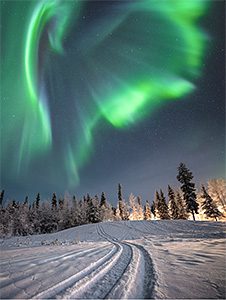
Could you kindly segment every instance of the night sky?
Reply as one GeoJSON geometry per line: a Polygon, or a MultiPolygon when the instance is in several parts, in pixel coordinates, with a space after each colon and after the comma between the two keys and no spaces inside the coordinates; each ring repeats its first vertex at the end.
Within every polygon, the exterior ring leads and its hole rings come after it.
{"type": "Polygon", "coordinates": [[[110,202],[116,203],[118,182],[122,184],[125,198],[132,192],[144,199],[152,200],[156,189],[162,188],[166,190],[167,185],[177,186],[176,176],[179,163],[184,162],[193,172],[197,185],[213,178],[225,177],[225,30],[225,1],[177,0],[160,1],[155,0],[123,1],[50,1],[1,1],[1,188],[6,190],[6,198],[24,199],[25,194],[32,198],[39,191],[43,198],[50,198],[53,191],[62,196],[67,191],[79,197],[88,192],[93,195],[105,191],[110,202]]]}

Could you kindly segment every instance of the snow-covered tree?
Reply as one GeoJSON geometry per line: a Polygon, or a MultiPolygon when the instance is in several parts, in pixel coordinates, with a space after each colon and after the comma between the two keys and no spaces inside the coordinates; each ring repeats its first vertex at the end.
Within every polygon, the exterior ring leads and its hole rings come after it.
{"type": "Polygon", "coordinates": [[[129,203],[131,211],[130,216],[129,215],[130,220],[137,220],[138,218],[138,213],[137,208],[136,197],[131,193],[129,197],[129,203]]]}
{"type": "Polygon", "coordinates": [[[101,196],[100,207],[106,206],[105,207],[107,206],[107,202],[106,197],[104,192],[102,192],[101,196]]]}
{"type": "Polygon", "coordinates": [[[176,193],[175,200],[176,198],[176,202],[178,209],[178,219],[187,219],[188,217],[188,215],[186,211],[186,207],[184,206],[186,206],[182,197],[178,191],[176,193]]]}
{"type": "Polygon", "coordinates": [[[0,237],[4,237],[8,235],[8,220],[6,212],[6,209],[2,207],[0,207],[0,237]]]}
{"type": "Polygon", "coordinates": [[[5,212],[5,224],[7,228],[5,232],[8,236],[16,235],[17,234],[16,230],[16,226],[15,222],[17,222],[17,218],[15,221],[15,217],[17,217],[18,219],[17,213],[17,209],[18,209],[14,200],[12,201],[10,201],[7,206],[5,212]]]}
{"type": "Polygon", "coordinates": [[[194,178],[193,177],[192,172],[186,167],[184,163],[182,163],[179,165],[177,178],[180,183],[182,184],[181,189],[182,190],[184,199],[186,203],[186,211],[192,213],[193,219],[194,221],[195,219],[195,214],[198,214],[198,206],[199,206],[196,199],[196,195],[195,190],[196,192],[195,185],[193,182],[190,181],[194,178]]]}
{"type": "Polygon", "coordinates": [[[160,196],[158,191],[156,191],[155,194],[155,198],[153,204],[154,204],[155,212],[155,216],[158,220],[160,218],[159,211],[158,213],[158,208],[160,204],[159,205],[160,200],[160,196]]]}
{"type": "Polygon", "coordinates": [[[21,235],[26,235],[31,234],[33,233],[32,228],[30,225],[28,215],[29,210],[28,201],[28,196],[25,197],[24,203],[19,206],[19,210],[18,212],[20,220],[19,221],[19,228],[20,226],[19,233],[21,235]]]}
{"type": "Polygon", "coordinates": [[[57,208],[57,200],[56,193],[53,193],[52,198],[52,210],[56,210],[57,208]]]}
{"type": "Polygon", "coordinates": [[[122,220],[124,220],[123,217],[123,208],[124,208],[122,196],[122,188],[121,184],[118,184],[118,203],[119,213],[122,220]]]}
{"type": "Polygon", "coordinates": [[[127,205],[122,197],[122,187],[120,183],[118,186],[118,207],[121,220],[129,220],[129,212],[128,205],[127,205]]]}
{"type": "Polygon", "coordinates": [[[222,213],[218,210],[217,206],[214,202],[210,195],[207,192],[204,186],[202,186],[202,194],[201,196],[204,200],[202,204],[202,207],[207,217],[211,218],[215,218],[216,222],[218,217],[222,216],[222,213]]]}
{"type": "Polygon", "coordinates": [[[35,201],[33,201],[32,206],[32,210],[35,210],[35,201]]]}
{"type": "Polygon", "coordinates": [[[169,204],[170,214],[171,218],[175,220],[175,219],[179,219],[179,209],[175,200],[175,194],[172,188],[168,185],[168,192],[169,204]]]}
{"type": "Polygon", "coordinates": [[[114,218],[115,218],[117,213],[117,209],[116,208],[112,206],[112,209],[114,218]]]}
{"type": "Polygon", "coordinates": [[[103,205],[100,207],[100,211],[101,221],[113,221],[115,219],[114,212],[114,211],[111,205],[106,201],[105,205],[103,205]]]}
{"type": "Polygon", "coordinates": [[[3,189],[0,194],[0,207],[3,207],[4,191],[3,189]]]}
{"type": "MultiPolygon", "coordinates": [[[[40,231],[42,234],[55,232],[56,230],[57,232],[58,228],[59,221],[56,215],[52,209],[51,205],[48,200],[48,202],[43,202],[41,207],[40,216],[40,231]]],[[[64,229],[64,226],[63,226],[59,229],[64,229]]]]}
{"type": "Polygon", "coordinates": [[[119,204],[118,202],[116,209],[115,220],[118,220],[116,221],[121,220],[122,220],[121,215],[119,208],[119,204]]]}
{"type": "Polygon", "coordinates": [[[222,207],[225,212],[226,210],[226,180],[222,178],[218,178],[220,179],[212,179],[208,181],[208,193],[212,198],[217,205],[218,207],[222,207]]]}
{"type": "Polygon", "coordinates": [[[36,200],[35,204],[37,211],[39,209],[40,203],[40,193],[38,193],[36,197],[36,200]]]}
{"type": "Polygon", "coordinates": [[[59,199],[58,219],[58,224],[59,230],[65,229],[69,228],[73,226],[73,216],[71,212],[71,208],[70,205],[72,206],[70,193],[66,192],[63,198],[61,196],[59,199]]]}
{"type": "Polygon", "coordinates": [[[96,223],[101,221],[100,211],[99,207],[99,203],[93,199],[91,199],[91,198],[87,200],[87,204],[88,204],[87,208],[87,212],[88,222],[91,223],[96,223]]]}
{"type": "Polygon", "coordinates": [[[123,220],[129,220],[129,206],[123,198],[122,202],[121,209],[120,215],[121,213],[122,219],[123,220]]]}
{"type": "Polygon", "coordinates": [[[153,216],[154,219],[156,216],[156,208],[155,201],[153,201],[153,203],[151,205],[151,212],[153,216]]]}
{"type": "Polygon", "coordinates": [[[23,203],[23,204],[13,201],[14,202],[10,202],[6,209],[6,213],[5,216],[6,218],[5,223],[7,227],[7,235],[26,235],[32,233],[29,225],[28,214],[28,205],[23,203]]]}
{"type": "Polygon", "coordinates": [[[75,226],[79,225],[79,205],[77,200],[75,196],[73,196],[72,203],[71,211],[73,226],[75,226]]]}
{"type": "Polygon", "coordinates": [[[88,223],[88,212],[87,214],[88,206],[87,202],[84,198],[83,200],[79,200],[78,205],[78,225],[80,225],[88,223]]]}
{"type": "Polygon", "coordinates": [[[59,210],[63,210],[64,208],[64,200],[61,196],[58,201],[59,210]]]}
{"type": "Polygon", "coordinates": [[[129,218],[131,220],[142,220],[144,219],[143,210],[140,196],[136,197],[131,193],[129,197],[129,203],[131,212],[129,218]]]}
{"type": "Polygon", "coordinates": [[[162,219],[170,219],[168,208],[168,205],[167,205],[165,197],[163,192],[160,188],[160,194],[158,194],[159,199],[158,197],[157,208],[158,214],[161,220],[162,219]]]}
{"type": "Polygon", "coordinates": [[[167,206],[164,194],[162,190],[160,190],[160,194],[158,191],[156,191],[154,203],[155,209],[155,211],[157,218],[164,219],[169,219],[170,217],[169,218],[168,206],[167,206]]]}
{"type": "Polygon", "coordinates": [[[142,205],[141,198],[139,195],[137,198],[137,220],[143,220],[144,218],[144,214],[142,205]]]}
{"type": "Polygon", "coordinates": [[[26,196],[24,201],[23,205],[26,205],[28,208],[28,196],[26,196]]]}
{"type": "Polygon", "coordinates": [[[147,220],[151,220],[151,210],[150,205],[147,199],[146,202],[146,203],[144,207],[144,219],[147,220]]]}

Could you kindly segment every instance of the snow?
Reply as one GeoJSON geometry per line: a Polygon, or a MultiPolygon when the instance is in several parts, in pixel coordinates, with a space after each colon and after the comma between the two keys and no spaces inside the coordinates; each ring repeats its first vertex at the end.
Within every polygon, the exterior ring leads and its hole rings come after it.
{"type": "Polygon", "coordinates": [[[11,299],[15,298],[26,299],[36,298],[40,299],[53,298],[73,299],[80,298],[86,299],[121,298],[154,298],[158,299],[169,298],[188,298],[192,299],[209,298],[222,299],[226,298],[225,246],[225,223],[219,222],[197,222],[180,220],[174,221],[164,220],[160,221],[127,221],[109,222],[85,225],[69,229],[53,234],[37,235],[26,237],[14,237],[0,240],[1,249],[0,266],[0,278],[1,282],[0,291],[1,299],[11,299]]]}

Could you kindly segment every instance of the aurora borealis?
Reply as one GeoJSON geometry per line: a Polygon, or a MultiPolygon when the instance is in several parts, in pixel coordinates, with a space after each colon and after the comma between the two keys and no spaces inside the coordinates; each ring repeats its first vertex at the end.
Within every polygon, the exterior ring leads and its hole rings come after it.
{"type": "MultiPolygon", "coordinates": [[[[155,158],[161,153],[159,160],[165,159],[169,152],[176,156],[171,160],[190,160],[196,165],[191,157],[194,150],[207,143],[207,127],[197,122],[205,116],[196,117],[204,97],[199,93],[208,68],[210,53],[214,53],[213,38],[207,27],[212,12],[220,14],[221,1],[215,7],[211,1],[201,0],[182,0],[92,1],[37,0],[39,1],[1,1],[1,74],[2,98],[1,121],[2,129],[1,144],[2,184],[15,193],[40,192],[45,194],[54,191],[62,193],[66,190],[81,193],[90,191],[108,190],[110,185],[131,177],[134,169],[138,170],[138,178],[143,178],[146,171],[144,164],[154,171],[160,167],[155,158]],[[178,123],[173,119],[183,112],[185,117],[178,123]],[[170,142],[174,131],[179,138],[177,142],[170,142]],[[192,102],[192,111],[185,111],[184,107],[192,102]],[[194,126],[190,132],[189,126],[189,113],[194,126]],[[116,172],[120,167],[124,167],[117,179],[116,172]],[[167,133],[163,134],[167,126],[163,120],[169,120],[167,133]],[[168,145],[168,150],[162,143],[162,138],[168,145]],[[178,148],[185,149],[179,155],[178,148]]],[[[220,121],[208,135],[214,142],[218,152],[222,153],[222,128],[223,116],[219,115],[220,121]],[[216,139],[213,133],[220,130],[221,134],[216,139]]],[[[221,176],[223,171],[212,160],[208,176],[221,176]]],[[[222,97],[214,100],[222,104],[223,90],[220,81],[218,92],[222,97]]],[[[141,183],[137,190],[141,190],[147,179],[137,179],[141,183]]],[[[211,158],[215,156],[211,144],[208,152],[211,158]]],[[[205,109],[213,111],[207,100],[205,109]]],[[[212,90],[204,95],[211,96],[212,90]]],[[[219,103],[214,108],[219,110],[219,103]]]]}

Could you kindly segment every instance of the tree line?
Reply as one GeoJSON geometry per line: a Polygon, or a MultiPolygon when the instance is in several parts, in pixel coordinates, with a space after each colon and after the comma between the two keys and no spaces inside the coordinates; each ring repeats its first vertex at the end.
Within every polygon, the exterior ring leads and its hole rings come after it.
{"type": "MultiPolygon", "coordinates": [[[[117,207],[113,207],[108,201],[103,191],[100,197],[96,194],[93,198],[88,194],[81,199],[67,195],[58,199],[56,193],[53,193],[51,201],[42,202],[39,192],[31,205],[26,196],[23,202],[10,201],[7,205],[3,205],[4,195],[4,189],[0,194],[0,236],[22,235],[26,235],[46,233],[50,233],[76,226],[84,224],[101,222],[105,221],[128,220],[132,220],[171,219],[175,220],[180,219],[188,219],[190,215],[195,219],[195,215],[199,213],[199,203],[197,200],[197,195],[192,173],[183,162],[178,166],[178,172],[177,179],[181,185],[179,190],[175,190],[168,184],[168,202],[161,189],[155,193],[155,198],[151,205],[147,199],[143,207],[141,198],[130,194],[128,202],[124,200],[121,183],[118,186],[118,195],[117,207]]],[[[206,217],[217,219],[223,216],[222,212],[218,209],[219,203],[224,209],[225,205],[225,181],[221,181],[221,185],[213,181],[207,192],[206,186],[202,185],[202,190],[200,196],[202,200],[201,204],[201,208],[206,217]],[[209,189],[214,197],[215,201],[208,193],[209,189]]]]}

